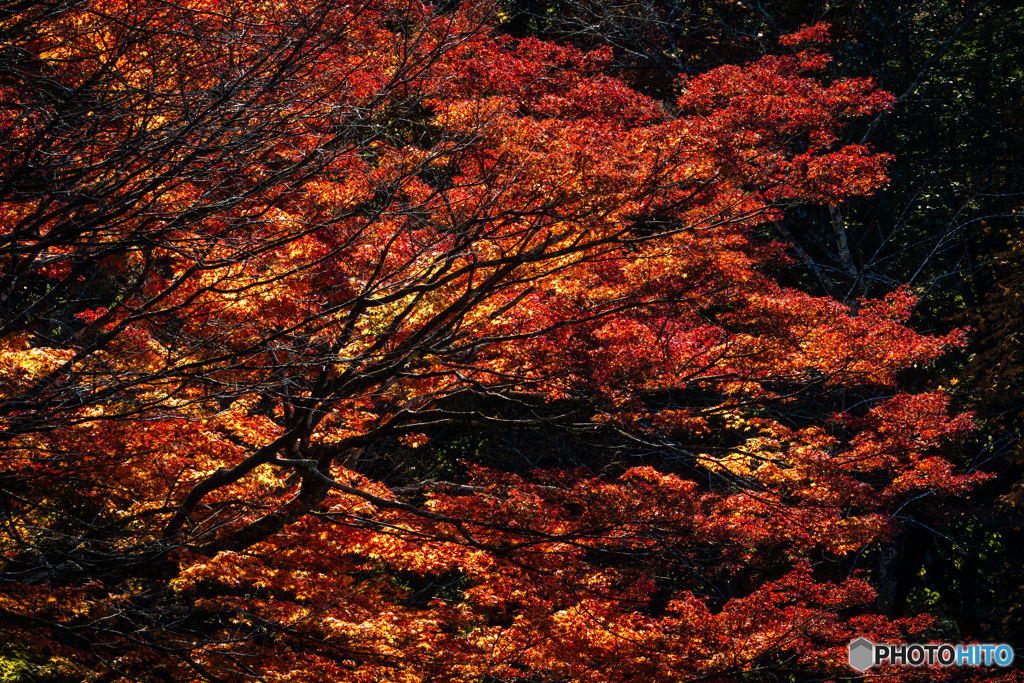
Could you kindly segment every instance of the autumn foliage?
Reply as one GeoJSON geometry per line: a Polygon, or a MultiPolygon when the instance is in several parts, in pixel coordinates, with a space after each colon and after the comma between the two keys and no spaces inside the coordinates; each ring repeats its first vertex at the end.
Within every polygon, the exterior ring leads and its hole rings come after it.
{"type": "MultiPolygon", "coordinates": [[[[58,680],[473,681],[675,681],[805,672],[818,678],[849,676],[844,646],[857,635],[893,640],[928,637],[929,618],[890,619],[873,609],[875,593],[856,559],[893,535],[908,503],[964,492],[986,475],[956,471],[942,451],[972,428],[969,416],[949,416],[944,395],[899,393],[900,371],[930,362],[963,338],[920,335],[906,326],[916,299],[904,288],[851,308],[780,285],[775,274],[793,257],[759,229],[797,203],[832,204],[882,185],[889,156],[839,141],[846,120],[883,111],[893,100],[866,80],[817,81],[827,29],[817,26],[788,40],[794,52],[681,80],[670,103],[639,94],[605,72],[610,54],[496,35],[492,7],[370,0],[366,3],[85,1],[60,5],[22,4],[4,15],[0,91],[0,412],[3,458],[0,464],[0,656],[14,675],[58,680]],[[465,440],[514,433],[536,457],[482,455],[465,440]],[[446,477],[387,466],[395,453],[446,465],[446,477]]],[[[927,679],[929,671],[902,668],[894,677],[927,679]]]]}

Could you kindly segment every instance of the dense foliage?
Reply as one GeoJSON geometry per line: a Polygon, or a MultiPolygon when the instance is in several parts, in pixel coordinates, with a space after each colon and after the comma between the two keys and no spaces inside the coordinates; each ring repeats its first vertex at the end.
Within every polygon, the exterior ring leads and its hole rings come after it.
{"type": "MultiPolygon", "coordinates": [[[[859,634],[882,642],[949,637],[949,621],[917,608],[907,573],[930,549],[911,529],[940,521],[991,543],[991,522],[969,525],[966,493],[994,485],[992,470],[968,461],[977,422],[921,371],[969,344],[961,309],[946,298],[929,310],[944,329],[923,334],[909,323],[920,298],[893,269],[920,256],[913,220],[884,260],[866,258],[865,212],[898,201],[884,188],[900,162],[869,134],[899,117],[904,102],[828,54],[829,26],[814,22],[774,38],[767,53],[713,66],[698,50],[662,63],[666,34],[648,26],[642,43],[615,33],[554,33],[594,8],[573,5],[535,16],[487,3],[440,6],[404,2],[83,1],[56,5],[20,3],[1,14],[0,101],[0,676],[10,680],[606,681],[849,677],[845,645],[859,634]],[[835,264],[825,262],[811,228],[823,224],[836,239],[835,264]]],[[[970,674],[894,668],[884,674],[901,680],[970,674]]],[[[945,370],[966,384],[988,375],[966,366],[945,370]]],[[[939,282],[936,258],[918,264],[939,282]]]]}
{"type": "Polygon", "coordinates": [[[851,122],[844,139],[871,143],[895,156],[887,183],[871,196],[846,198],[840,206],[810,205],[792,208],[767,231],[789,243],[797,261],[781,275],[783,281],[857,305],[860,296],[879,296],[905,283],[919,296],[914,324],[917,329],[946,332],[959,325],[972,327],[973,343],[962,353],[947,355],[939,364],[903,374],[902,380],[919,387],[945,387],[961,409],[972,409],[980,426],[957,462],[999,475],[956,505],[904,508],[900,532],[889,549],[895,560],[888,582],[879,577],[895,613],[929,612],[939,616],[948,638],[1017,639],[1022,632],[1022,547],[1013,540],[1022,529],[1019,509],[1021,397],[1017,376],[1019,365],[1020,169],[1024,140],[1019,94],[1024,73],[1024,14],[1018,3],[990,0],[976,2],[857,0],[795,2],[766,0],[750,3],[678,3],[662,0],[617,4],[579,0],[506,2],[509,29],[590,45],[614,45],[617,74],[648,93],[669,87],[678,73],[695,73],[721,63],[745,63],[773,50],[778,35],[824,20],[832,22],[831,62],[822,74],[827,78],[869,75],[898,98],[895,106],[884,114],[851,122]]]}

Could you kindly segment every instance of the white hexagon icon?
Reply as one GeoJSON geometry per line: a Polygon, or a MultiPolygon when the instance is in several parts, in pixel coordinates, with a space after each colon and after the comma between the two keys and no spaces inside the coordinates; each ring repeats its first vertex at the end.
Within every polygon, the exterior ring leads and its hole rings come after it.
{"type": "Polygon", "coordinates": [[[849,643],[848,650],[849,665],[856,670],[863,672],[872,666],[874,661],[874,644],[870,641],[864,638],[859,638],[849,643]]]}

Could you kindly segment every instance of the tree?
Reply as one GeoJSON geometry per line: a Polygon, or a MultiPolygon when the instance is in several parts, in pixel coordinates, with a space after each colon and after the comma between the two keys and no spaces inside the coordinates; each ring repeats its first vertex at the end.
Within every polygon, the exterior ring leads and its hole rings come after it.
{"type": "Polygon", "coordinates": [[[2,190],[2,511],[0,609],[6,671],[23,679],[296,680],[463,679],[613,680],[733,677],[747,671],[842,673],[846,642],[856,633],[883,640],[924,632],[927,618],[891,621],[872,612],[873,590],[855,571],[859,551],[893,533],[895,513],[915,497],[958,493],[986,476],[955,472],[938,450],[971,428],[969,416],[948,417],[944,395],[898,393],[898,373],[935,358],[963,336],[925,337],[904,326],[915,300],[905,289],[851,307],[779,285],[773,274],[788,262],[784,245],[760,238],[755,228],[800,203],[835,204],[883,183],[888,156],[837,141],[846,119],[883,112],[892,101],[865,79],[819,84],[821,25],[786,38],[798,53],[687,78],[671,105],[637,93],[605,73],[610,53],[493,36],[490,6],[435,7],[417,3],[217,3],[86,3],[13,6],[4,17],[2,190]],[[450,482],[384,470],[396,455],[455,469],[450,482]],[[539,451],[533,466],[518,466],[491,437],[514,435],[539,451]],[[577,455],[574,469],[557,460],[558,442],[577,455]]]}
{"type": "Polygon", "coordinates": [[[845,139],[872,143],[896,155],[886,185],[871,197],[850,197],[839,206],[811,205],[795,208],[768,228],[790,243],[796,259],[780,280],[851,303],[906,283],[921,297],[915,311],[918,328],[942,331],[968,325],[978,330],[969,349],[903,378],[915,387],[955,386],[957,409],[971,408],[981,425],[960,460],[999,475],[956,508],[915,504],[903,509],[902,531],[882,552],[873,553],[879,597],[896,615],[925,609],[939,615],[952,637],[974,637],[983,641],[1020,638],[1019,600],[1006,597],[1021,592],[1020,557],[1010,540],[1021,528],[1018,499],[1020,418],[1015,382],[1018,328],[1016,280],[1021,134],[1019,99],[1021,33],[1024,19],[1017,4],[995,0],[965,3],[926,0],[904,3],[879,1],[799,2],[772,0],[738,3],[649,1],[625,3],[578,0],[548,2],[505,2],[509,30],[615,49],[614,72],[645,92],[664,92],[678,73],[697,73],[723,63],[741,63],[777,51],[776,37],[800,26],[826,20],[832,24],[832,60],[821,79],[871,75],[879,86],[898,95],[896,107],[846,128],[845,139]]]}

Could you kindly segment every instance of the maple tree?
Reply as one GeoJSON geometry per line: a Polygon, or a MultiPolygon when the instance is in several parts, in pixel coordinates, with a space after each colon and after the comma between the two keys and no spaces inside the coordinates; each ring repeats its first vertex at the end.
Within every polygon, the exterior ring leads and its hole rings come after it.
{"type": "Polygon", "coordinates": [[[757,231],[798,203],[834,204],[883,184],[888,156],[837,141],[847,119],[885,111],[893,99],[862,78],[819,83],[828,28],[815,25],[783,39],[795,52],[682,80],[672,103],[644,97],[605,73],[610,53],[495,36],[487,3],[447,7],[383,0],[357,5],[198,1],[178,4],[90,0],[76,4],[16,6],[4,18],[0,247],[0,417],[3,421],[0,653],[13,676],[118,680],[726,680],[750,671],[845,676],[845,645],[854,634],[893,641],[926,632],[927,617],[891,621],[872,611],[873,589],[854,570],[858,554],[894,533],[899,509],[917,496],[961,493],[986,475],[956,472],[938,450],[972,428],[968,415],[949,417],[944,395],[898,393],[899,372],[934,359],[963,336],[926,337],[905,326],[915,299],[906,289],[851,307],[779,285],[772,272],[790,261],[785,247],[757,231]],[[587,454],[574,468],[486,463],[444,435],[511,430],[539,443],[556,433],[587,454]],[[462,461],[456,482],[375,472],[389,451],[443,454],[448,446],[462,461]]]}
{"type": "Polygon", "coordinates": [[[819,79],[869,74],[898,100],[892,109],[853,122],[845,131],[846,139],[867,141],[895,155],[887,184],[872,196],[849,197],[839,206],[811,204],[793,208],[772,226],[798,258],[779,273],[780,281],[832,296],[850,305],[906,282],[921,297],[915,309],[915,327],[942,330],[968,325],[978,330],[970,347],[903,377],[904,387],[944,386],[953,392],[954,410],[972,409],[980,427],[953,458],[994,473],[993,479],[954,505],[933,505],[926,499],[903,508],[901,528],[882,552],[866,559],[877,571],[871,579],[887,612],[898,615],[926,610],[937,616],[949,637],[1020,643],[1020,601],[1022,556],[1013,540],[1022,528],[1018,498],[1020,418],[1014,399],[1019,320],[1013,302],[1017,260],[1013,252],[1021,195],[1016,169],[1022,144],[1018,93],[1022,61],[1017,48],[1024,23],[1018,4],[998,0],[958,3],[941,0],[915,0],[905,3],[870,0],[677,3],[671,0],[646,0],[623,4],[586,0],[508,0],[502,3],[505,30],[586,46],[607,45],[614,48],[613,72],[644,93],[667,93],[678,73],[697,74],[712,65],[756,60],[795,27],[826,20],[832,24],[831,62],[819,79]]]}

